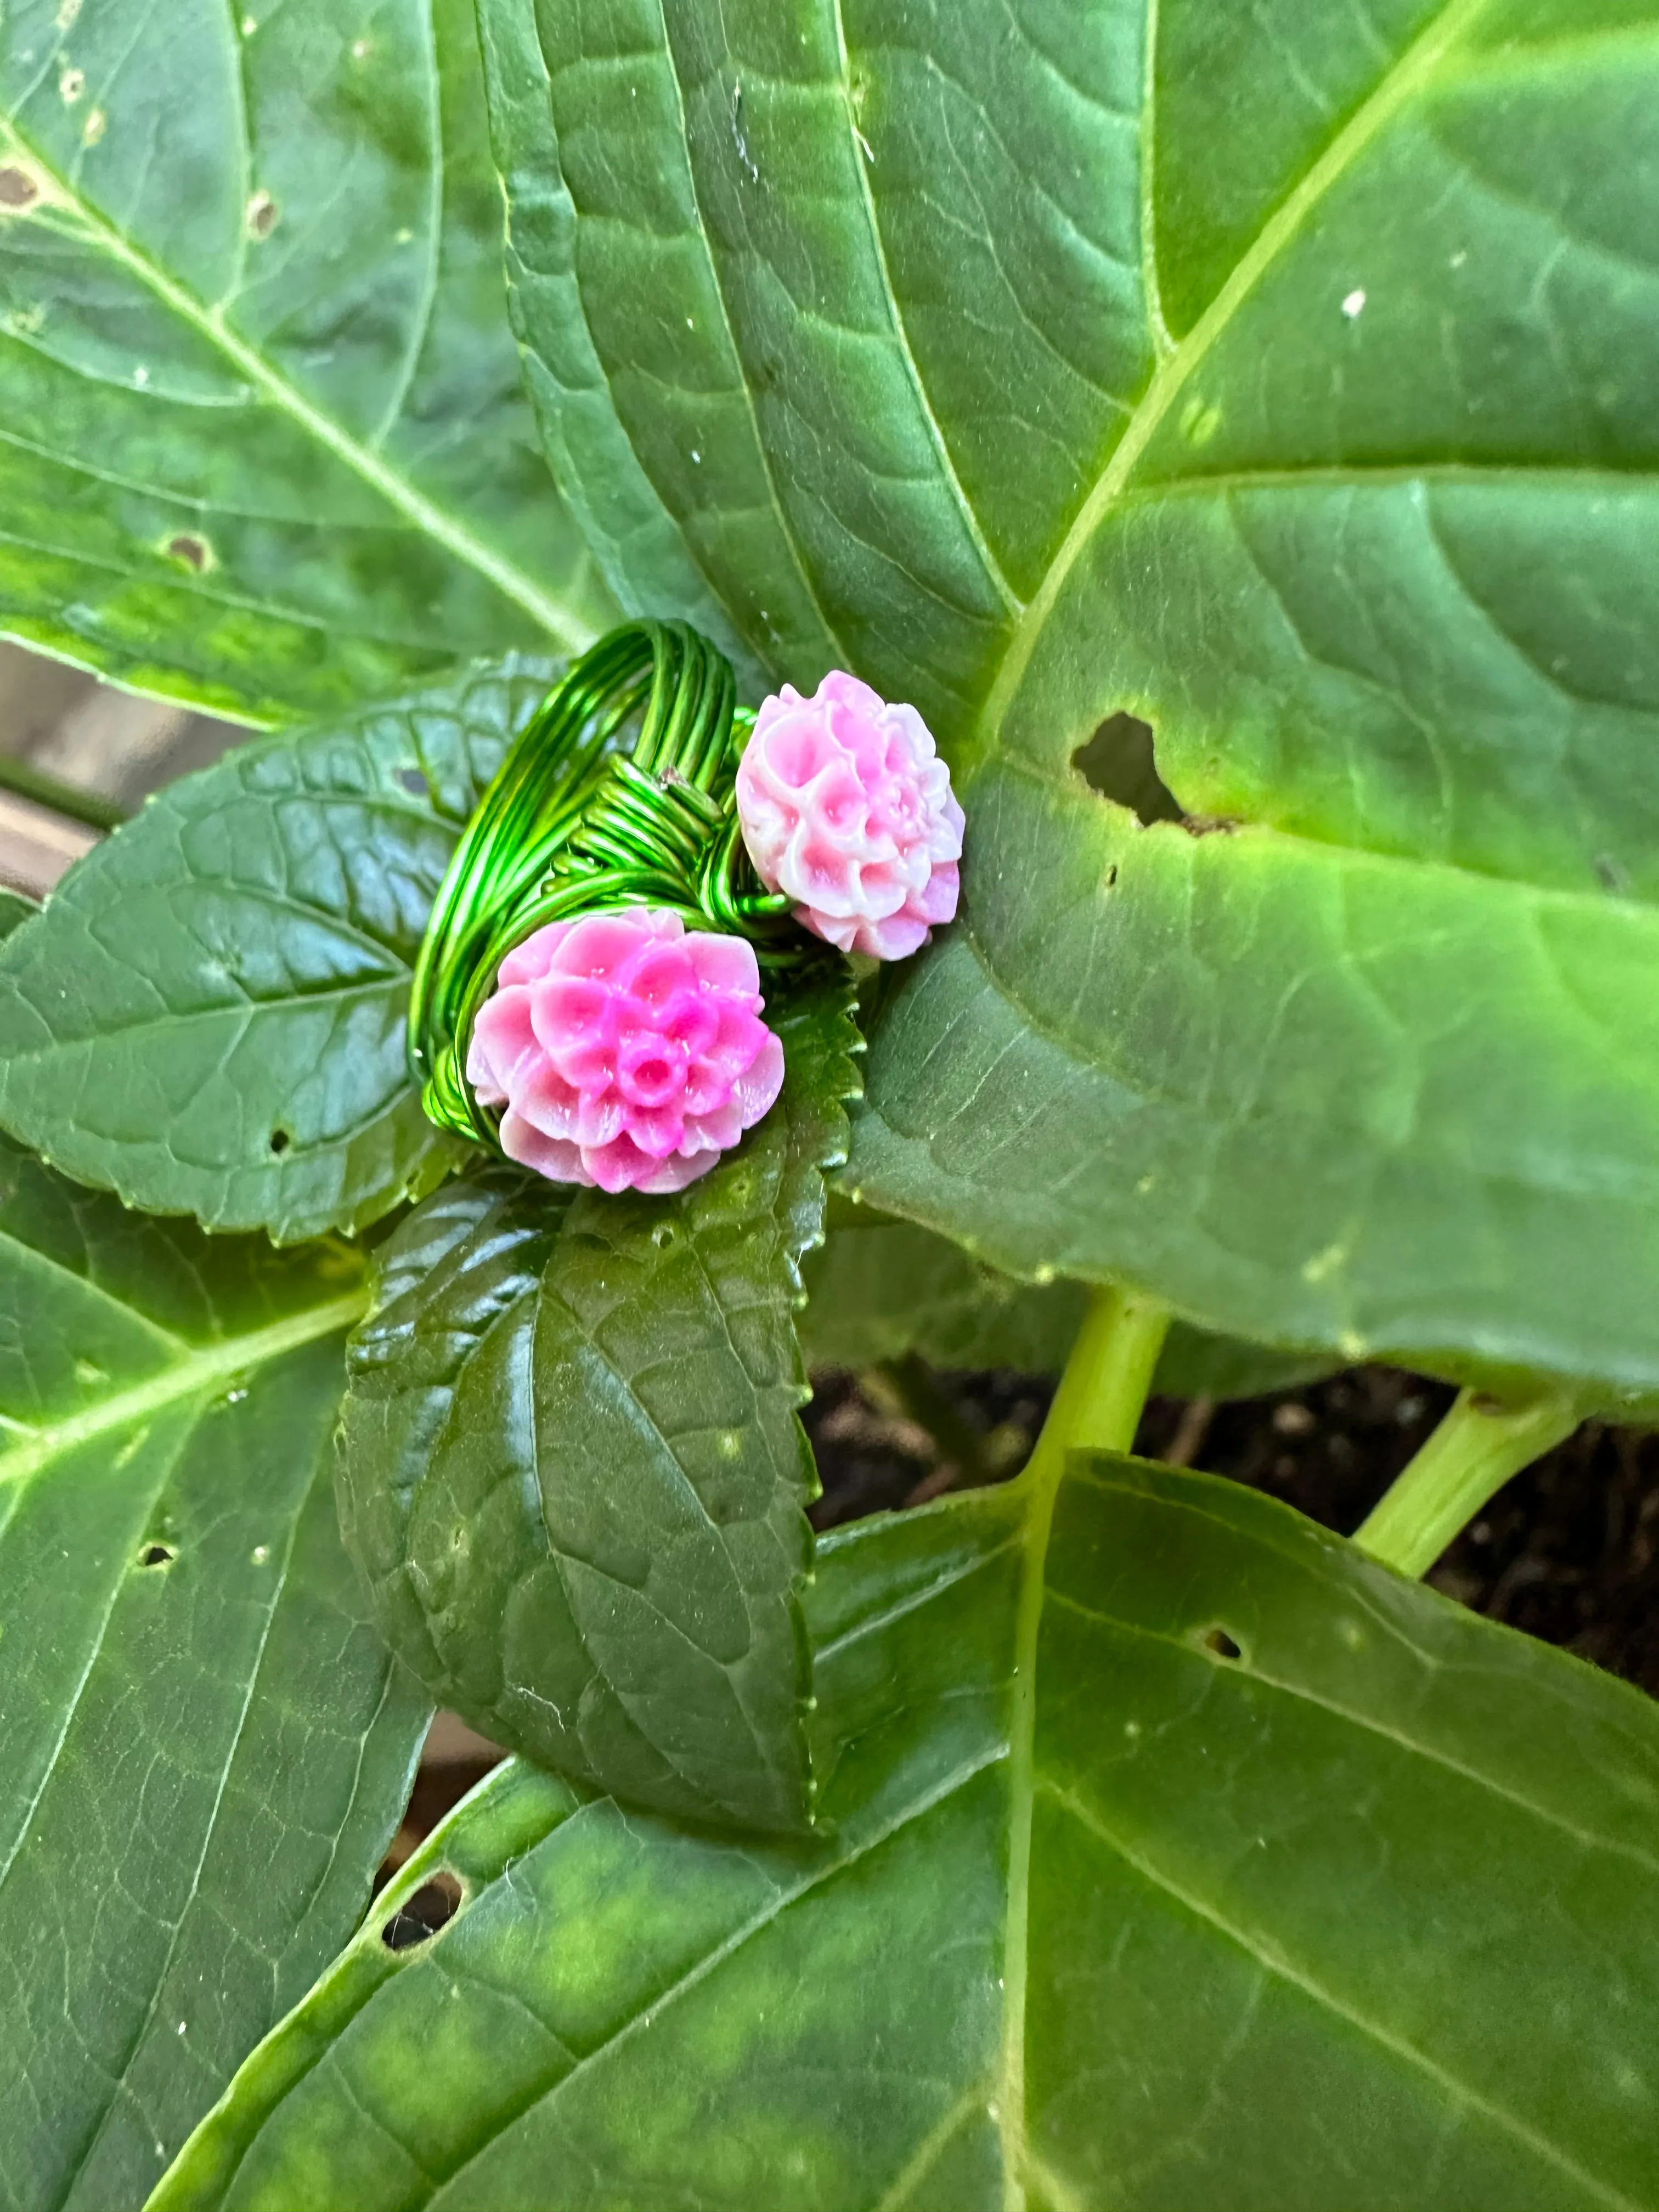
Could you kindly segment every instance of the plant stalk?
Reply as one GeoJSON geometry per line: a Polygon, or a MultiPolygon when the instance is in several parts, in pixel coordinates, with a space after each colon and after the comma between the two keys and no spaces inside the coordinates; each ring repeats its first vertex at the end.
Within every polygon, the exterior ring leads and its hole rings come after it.
{"type": "Polygon", "coordinates": [[[1026,1473],[1035,1486],[1059,1480],[1067,1452],[1079,1448],[1127,1452],[1131,1449],[1170,1320],[1169,1310],[1141,1292],[1110,1286],[1095,1291],[1026,1473]]]}
{"type": "Polygon", "coordinates": [[[1455,1537],[1511,1477],[1570,1435],[1580,1419],[1577,1404],[1569,1393],[1547,1390],[1518,1403],[1506,1404],[1481,1391],[1468,1388],[1354,1534],[1355,1545],[1402,1573],[1415,1577],[1425,1573],[1455,1537]]]}

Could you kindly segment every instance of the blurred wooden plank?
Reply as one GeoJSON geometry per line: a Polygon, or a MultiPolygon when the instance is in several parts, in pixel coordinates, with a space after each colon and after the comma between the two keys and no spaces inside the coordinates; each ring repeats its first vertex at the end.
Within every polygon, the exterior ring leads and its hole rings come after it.
{"type": "Polygon", "coordinates": [[[68,819],[24,798],[0,791],[0,883],[39,900],[52,888],[71,864],[98,842],[100,831],[68,819]]]}
{"type": "Polygon", "coordinates": [[[212,761],[246,733],[237,726],[168,702],[125,692],[85,672],[43,658],[15,643],[0,641],[0,755],[23,762],[67,785],[86,790],[131,811],[150,791],[212,761]]]}

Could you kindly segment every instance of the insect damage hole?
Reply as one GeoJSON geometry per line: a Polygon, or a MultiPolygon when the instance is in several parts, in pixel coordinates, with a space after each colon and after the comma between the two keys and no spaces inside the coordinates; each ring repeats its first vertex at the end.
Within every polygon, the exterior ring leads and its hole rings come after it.
{"type": "Polygon", "coordinates": [[[15,164],[0,166],[0,210],[21,211],[32,207],[41,196],[41,186],[39,179],[27,170],[15,164]]]}
{"type": "Polygon", "coordinates": [[[429,797],[430,788],[428,779],[422,771],[416,768],[402,768],[395,772],[394,781],[404,792],[419,798],[429,797]]]}
{"type": "Polygon", "coordinates": [[[251,235],[260,240],[268,239],[276,226],[279,210],[273,196],[267,191],[261,189],[254,193],[248,201],[246,211],[246,227],[251,235]]]}
{"type": "Polygon", "coordinates": [[[1154,760],[1154,730],[1144,720],[1124,710],[1109,714],[1072,755],[1072,765],[1097,794],[1132,809],[1143,823],[1181,818],[1182,808],[1159,777],[1154,760]]]}
{"type": "Polygon", "coordinates": [[[1243,1647],[1226,1628],[1214,1624],[1200,1632],[1198,1640],[1203,1649],[1215,1657],[1229,1662],[1242,1662],[1244,1657],[1243,1647]]]}
{"type": "Polygon", "coordinates": [[[279,1157],[287,1152],[292,1142],[291,1133],[279,1127],[271,1132],[269,1140],[269,1149],[273,1155],[279,1157]]]}
{"type": "Polygon", "coordinates": [[[213,566],[215,558],[212,547],[204,537],[191,532],[180,532],[166,540],[163,550],[167,556],[198,574],[205,573],[213,566]]]}
{"type": "Polygon", "coordinates": [[[380,1938],[386,1948],[396,1954],[427,1942],[453,1919],[464,1900],[465,1893],[459,1878],[447,1869],[439,1870],[404,1899],[382,1927],[380,1938]]]}
{"type": "Polygon", "coordinates": [[[151,1569],[167,1566],[173,1563],[177,1556],[176,1549],[164,1542],[154,1541],[146,1546],[139,1554],[138,1564],[141,1567],[151,1569]]]}

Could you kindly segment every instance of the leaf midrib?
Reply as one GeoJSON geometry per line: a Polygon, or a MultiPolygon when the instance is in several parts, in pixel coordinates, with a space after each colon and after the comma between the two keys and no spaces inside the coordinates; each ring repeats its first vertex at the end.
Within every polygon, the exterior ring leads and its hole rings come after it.
{"type": "MultiPolygon", "coordinates": [[[[48,217],[55,207],[69,210],[89,241],[145,287],[165,307],[216,351],[274,408],[345,465],[416,530],[481,576],[574,655],[593,641],[594,633],[502,554],[490,547],[317,406],[228,325],[222,313],[209,308],[116,229],[18,128],[15,114],[5,115],[4,135],[52,188],[38,203],[38,216],[48,217]]],[[[29,220],[37,210],[21,210],[12,220],[29,220]]]]}
{"type": "Polygon", "coordinates": [[[1442,58],[1488,4],[1488,0],[1449,0],[1265,222],[1205,311],[1173,352],[1160,362],[1139,405],[1026,607],[985,702],[971,744],[973,764],[997,745],[1004,717],[1070,575],[1184,388],[1271,265],[1299,233],[1306,218],[1434,71],[1442,58]]]}
{"type": "Polygon", "coordinates": [[[369,1292],[364,1285],[349,1293],[305,1309],[273,1324],[204,1350],[66,1419],[34,1431],[27,1440],[0,1452],[0,1484],[27,1480],[51,1461],[122,1429],[148,1420],[182,1401],[210,1393],[219,1385],[355,1323],[367,1310],[369,1292]]]}

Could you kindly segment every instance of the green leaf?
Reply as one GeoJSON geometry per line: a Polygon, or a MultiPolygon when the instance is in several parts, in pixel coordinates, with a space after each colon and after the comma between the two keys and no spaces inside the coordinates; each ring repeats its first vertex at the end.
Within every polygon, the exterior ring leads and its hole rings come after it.
{"type": "Polygon", "coordinates": [[[658,619],[678,616],[711,636],[736,662],[746,690],[757,697],[764,688],[760,669],[696,565],[681,532],[635,458],[611,405],[602,368],[586,328],[574,264],[574,212],[548,135],[548,72],[527,10],[484,14],[479,22],[493,144],[507,203],[507,277],[513,323],[523,341],[526,380],[550,464],[617,599],[629,612],[658,619]]]}
{"type": "Polygon", "coordinates": [[[1659,11],[1651,0],[1382,0],[1369,10],[1115,0],[1085,9],[754,0],[480,0],[487,44],[527,59],[495,123],[525,264],[518,300],[556,467],[617,548],[676,533],[761,658],[798,684],[838,660],[924,708],[949,750],[969,813],[963,922],[884,1008],[853,1152],[854,1180],[872,1202],[956,1237],[998,1267],[1141,1282],[1206,1328],[1351,1358],[1377,1352],[1476,1375],[1546,1369],[1626,1407],[1659,1389],[1658,1227],[1650,1139],[1659,1091],[1650,979],[1659,969],[1658,596],[1651,408],[1659,11]],[[1174,826],[1146,831],[1096,793],[1129,790],[1093,740],[1133,714],[1153,725],[1159,771],[1189,815],[1246,825],[1196,847],[1174,826]]]}
{"type": "MultiPolygon", "coordinates": [[[[1073,1281],[1021,1283],[987,1266],[945,1237],[831,1196],[823,1247],[809,1255],[802,1270],[809,1299],[799,1325],[808,1366],[862,1368],[915,1352],[937,1368],[969,1370],[1000,1367],[1035,1373],[1059,1373],[1082,1322],[1088,1293],[1073,1281]]],[[[1243,1397],[1287,1388],[1329,1371],[1331,1363],[1313,1355],[1281,1354],[1177,1324],[1164,1342],[1152,1386],[1154,1392],[1180,1396],[1243,1397]]]]}
{"type": "Polygon", "coordinates": [[[391,1642],[434,1694],[498,1741],[637,1801],[694,1817],[776,1828],[802,1824],[810,1799],[802,1713],[807,1683],[798,1603],[811,1540],[803,1510],[817,1487],[797,1410],[808,1393],[793,1326],[800,1255],[821,1234],[823,1169],[844,1156],[854,1031],[842,981],[834,975],[805,986],[780,1018],[788,1067],[781,1101],[730,1158],[672,1200],[571,1191],[507,1169],[482,1172],[441,1192],[411,1215],[385,1248],[377,1310],[353,1340],[340,1484],[342,1525],[391,1642]]]}
{"type": "Polygon", "coordinates": [[[337,1532],[331,1483],[343,1329],[364,1303],[360,1262],[331,1245],[281,1258],[262,1240],[216,1239],[135,1216],[0,1144],[0,2202],[11,2212],[119,2212],[137,2203],[253,2044],[306,1989],[355,1923],[404,1803],[430,1708],[370,1627],[337,1532]]]}
{"type": "Polygon", "coordinates": [[[614,619],[611,602],[538,455],[501,291],[499,192],[490,161],[470,1],[169,0],[164,37],[143,0],[13,0],[0,29],[0,629],[128,682],[264,721],[322,712],[405,687],[469,655],[543,641],[574,651],[614,619]]]}
{"type": "Polygon", "coordinates": [[[429,908],[463,824],[508,741],[548,688],[551,665],[515,657],[435,689],[245,747],[162,793],[70,873],[45,910],[0,953],[0,1121],[59,1166],[152,1212],[191,1212],[211,1229],[266,1228],[281,1242],[360,1228],[431,1186],[466,1153],[427,1122],[404,1063],[408,988],[429,908]]]}
{"type": "Polygon", "coordinates": [[[1076,1460],[1058,1492],[1025,1481],[830,1537],[811,1596],[826,1836],[811,1842],[723,1844],[508,1766],[440,1829],[318,1989],[251,2059],[156,2194],[151,2212],[589,2208],[1077,2212],[1232,2206],[1244,2212],[1400,2212],[1431,2204],[1578,2212],[1659,2203],[1659,2097],[1649,2057],[1659,2021],[1653,1809],[1659,1790],[1659,1712],[1629,1688],[1399,1579],[1275,1502],[1230,1484],[1105,1457],[1076,1460]],[[400,1897],[446,1869],[464,1890],[459,1912],[429,1945],[392,1954],[379,1936],[400,1897]]]}
{"type": "Polygon", "coordinates": [[[1086,1276],[1115,1267],[1196,1320],[1229,1333],[1497,1381],[1517,1367],[1571,1376],[1605,1407],[1634,1419],[1659,1396],[1659,1197],[1651,1137],[1659,1109],[1659,912],[1504,883],[1435,865],[1388,862],[1256,830],[1199,838],[1048,790],[1006,767],[988,770],[977,788],[1012,864],[981,873],[966,921],[905,975],[877,1021],[849,1176],[874,1202],[975,1240],[988,1259],[1018,1273],[1042,1265],[1086,1276]],[[999,982],[1016,965],[1023,980],[1017,1006],[999,982]]]}
{"type": "Polygon", "coordinates": [[[1082,1320],[1089,1293],[1076,1282],[1024,1285],[984,1265],[951,1239],[869,1208],[832,1199],[823,1246],[810,1256],[802,1270],[808,1299],[799,1326],[809,1366],[862,1368],[915,1352],[935,1366],[947,1369],[1010,1368],[1034,1373],[1059,1373],[1082,1320]]]}

